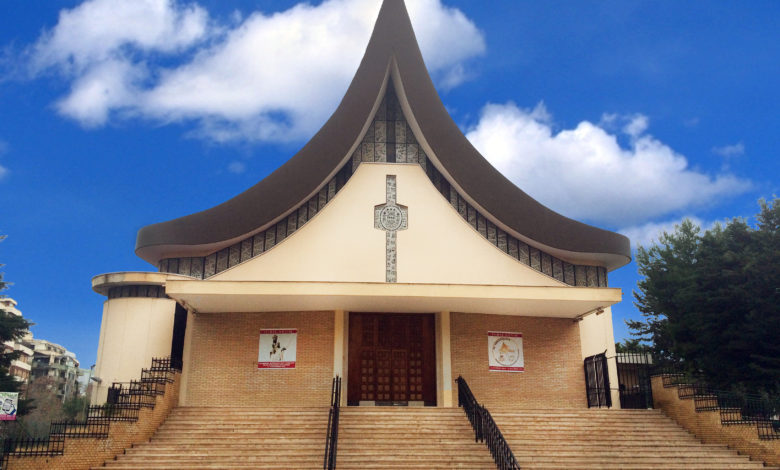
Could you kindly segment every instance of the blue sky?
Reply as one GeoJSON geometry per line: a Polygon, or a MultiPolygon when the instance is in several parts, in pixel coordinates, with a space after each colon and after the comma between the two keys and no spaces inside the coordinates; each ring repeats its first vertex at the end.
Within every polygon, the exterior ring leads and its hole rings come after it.
{"type": "MultiPolygon", "coordinates": [[[[358,64],[379,7],[379,0],[334,0],[304,4],[292,1],[93,1],[5,2],[0,20],[0,233],[9,236],[0,246],[0,261],[20,310],[36,323],[33,333],[73,350],[86,368],[95,362],[103,298],[90,290],[90,278],[104,272],[153,269],[132,253],[138,228],[205,209],[230,198],[259,181],[296,152],[334,110],[358,64]]],[[[773,1],[729,2],[626,1],[530,2],[513,0],[471,1],[407,0],[426,63],[453,118],[488,159],[529,194],[564,215],[629,235],[636,246],[687,216],[707,226],[730,217],[755,215],[758,200],[780,193],[778,152],[780,52],[780,3],[773,1]]],[[[624,301],[613,308],[617,340],[626,336],[623,318],[638,318],[631,294],[638,277],[633,263],[611,274],[610,285],[624,289],[624,301]]]]}

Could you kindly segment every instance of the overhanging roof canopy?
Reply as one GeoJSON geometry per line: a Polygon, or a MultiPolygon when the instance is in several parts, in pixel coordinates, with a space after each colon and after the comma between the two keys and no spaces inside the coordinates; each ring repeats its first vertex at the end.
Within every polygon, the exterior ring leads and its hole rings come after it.
{"type": "Polygon", "coordinates": [[[404,313],[420,313],[444,311],[545,317],[576,318],[595,310],[613,305],[621,300],[621,289],[614,288],[501,286],[433,284],[325,282],[233,281],[202,281],[169,279],[166,283],[166,294],[186,306],[200,312],[221,313],[333,310],[404,313]]]}
{"type": "Polygon", "coordinates": [[[630,262],[630,245],[626,237],[572,220],[545,207],[518,188],[493,167],[469,142],[448,114],[437,93],[423,61],[403,0],[384,0],[371,38],[358,70],[338,108],[316,135],[292,158],[269,176],[244,192],[213,208],[173,220],[143,227],[137,235],[136,254],[154,264],[166,256],[198,256],[224,248],[246,236],[274,223],[312,195],[349,159],[352,146],[359,140],[365,124],[372,116],[372,110],[390,68],[390,63],[394,66],[414,121],[440,170],[450,183],[459,188],[480,208],[518,236],[549,248],[556,254],[573,262],[598,263],[611,270],[630,262]]]}

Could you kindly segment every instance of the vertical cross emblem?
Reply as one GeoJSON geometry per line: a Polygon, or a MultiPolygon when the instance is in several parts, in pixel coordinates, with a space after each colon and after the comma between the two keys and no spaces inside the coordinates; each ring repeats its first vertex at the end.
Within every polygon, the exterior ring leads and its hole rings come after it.
{"type": "Polygon", "coordinates": [[[386,203],[374,206],[374,226],[375,228],[386,232],[386,282],[391,283],[397,282],[397,231],[408,229],[408,211],[407,207],[396,203],[397,190],[396,187],[396,175],[386,175],[386,203]]]}

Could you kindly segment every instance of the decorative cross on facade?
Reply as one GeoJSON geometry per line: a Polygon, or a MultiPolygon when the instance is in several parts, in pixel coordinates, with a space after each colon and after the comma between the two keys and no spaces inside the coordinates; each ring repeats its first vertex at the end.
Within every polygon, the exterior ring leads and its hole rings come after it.
{"type": "Polygon", "coordinates": [[[397,231],[408,229],[408,211],[407,207],[396,203],[396,175],[386,175],[386,203],[374,206],[374,226],[375,228],[386,232],[386,282],[391,283],[397,282],[397,231]]]}

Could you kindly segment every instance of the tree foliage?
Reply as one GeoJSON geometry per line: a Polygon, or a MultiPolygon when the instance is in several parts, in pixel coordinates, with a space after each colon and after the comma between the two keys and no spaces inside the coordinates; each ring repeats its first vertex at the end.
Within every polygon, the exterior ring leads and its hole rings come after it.
{"type": "MultiPolygon", "coordinates": [[[[28,330],[31,325],[29,321],[20,316],[5,311],[0,304],[0,343],[4,343],[8,341],[15,341],[21,339],[28,330]]],[[[5,352],[4,346],[0,344],[0,391],[11,392],[20,392],[22,384],[13,377],[9,372],[12,361],[18,359],[20,355],[19,351],[5,352]]],[[[30,408],[31,404],[29,400],[20,400],[17,413],[18,416],[24,415],[30,408]]],[[[8,283],[3,280],[3,273],[0,272],[0,293],[8,287],[8,283]]],[[[0,236],[0,241],[4,240],[5,236],[0,236]]]]}
{"type": "Polygon", "coordinates": [[[63,403],[61,399],[57,397],[55,392],[57,383],[54,378],[46,376],[40,376],[31,380],[28,386],[27,393],[28,398],[34,401],[35,407],[25,416],[19,420],[20,425],[24,428],[26,435],[36,438],[43,438],[48,436],[51,422],[64,419],[66,416],[63,409],[63,403]]]}
{"type": "Polygon", "coordinates": [[[648,247],[638,247],[636,258],[641,279],[635,292],[636,305],[644,317],[644,321],[627,321],[634,338],[651,343],[652,352],[663,362],[677,364],[688,371],[702,373],[715,386],[726,389],[737,389],[780,393],[780,240],[780,200],[776,198],[772,202],[760,201],[760,212],[753,227],[744,219],[736,218],[703,232],[688,219],[676,228],[673,233],[664,233],[657,242],[648,247]]]}

